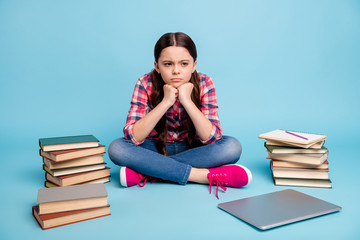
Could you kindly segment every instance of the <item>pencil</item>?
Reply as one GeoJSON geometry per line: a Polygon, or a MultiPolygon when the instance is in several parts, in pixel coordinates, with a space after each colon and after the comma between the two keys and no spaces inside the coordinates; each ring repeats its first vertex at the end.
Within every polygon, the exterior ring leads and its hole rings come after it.
{"type": "Polygon", "coordinates": [[[297,137],[301,138],[305,140],[308,140],[308,138],[298,135],[289,131],[284,131],[287,133],[297,137]]]}

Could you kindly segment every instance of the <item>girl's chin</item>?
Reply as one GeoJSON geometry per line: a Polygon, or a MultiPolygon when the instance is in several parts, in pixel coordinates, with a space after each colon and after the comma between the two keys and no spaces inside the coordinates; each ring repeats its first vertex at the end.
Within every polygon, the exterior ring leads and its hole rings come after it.
{"type": "Polygon", "coordinates": [[[175,88],[177,88],[183,84],[183,82],[174,82],[176,83],[171,83],[170,85],[175,88]]]}

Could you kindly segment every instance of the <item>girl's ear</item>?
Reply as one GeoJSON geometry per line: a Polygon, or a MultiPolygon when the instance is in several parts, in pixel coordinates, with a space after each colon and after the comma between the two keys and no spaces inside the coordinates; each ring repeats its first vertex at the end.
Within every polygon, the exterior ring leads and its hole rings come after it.
{"type": "Polygon", "coordinates": [[[197,60],[196,62],[195,60],[192,72],[193,74],[195,72],[197,64],[197,60]]]}
{"type": "Polygon", "coordinates": [[[156,71],[160,74],[160,72],[158,64],[155,60],[154,62],[154,66],[156,71]]]}

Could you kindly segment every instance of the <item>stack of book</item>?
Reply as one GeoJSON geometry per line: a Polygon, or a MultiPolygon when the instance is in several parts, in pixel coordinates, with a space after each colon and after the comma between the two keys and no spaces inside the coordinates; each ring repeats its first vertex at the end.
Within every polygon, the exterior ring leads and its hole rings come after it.
{"type": "Polygon", "coordinates": [[[329,164],[328,159],[329,151],[324,145],[326,137],[325,135],[312,134],[281,130],[276,130],[259,135],[259,138],[266,140],[265,144],[268,154],[267,158],[270,159],[270,165],[275,185],[296,186],[331,188],[331,181],[329,177],[329,164]]]}
{"type": "Polygon", "coordinates": [[[108,195],[105,187],[103,183],[99,183],[97,184],[88,184],[71,186],[54,188],[43,188],[38,191],[37,205],[32,207],[33,215],[42,229],[47,229],[74,223],[104,216],[110,215],[110,206],[107,197],[108,195]]]}
{"type": "Polygon", "coordinates": [[[105,152],[105,146],[99,144],[99,140],[92,135],[80,135],[78,136],[57,137],[49,138],[43,138],[39,139],[40,150],[40,154],[43,158],[43,168],[45,172],[45,187],[52,187],[67,186],[86,183],[104,183],[109,181],[110,171],[103,159],[103,156],[105,152]]]}

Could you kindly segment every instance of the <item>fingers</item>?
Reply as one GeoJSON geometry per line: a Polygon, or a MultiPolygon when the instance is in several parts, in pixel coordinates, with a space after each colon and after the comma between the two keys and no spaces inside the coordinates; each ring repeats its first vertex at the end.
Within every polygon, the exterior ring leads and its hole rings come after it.
{"type": "Polygon", "coordinates": [[[170,106],[174,104],[178,96],[178,89],[175,88],[170,85],[166,84],[163,87],[164,92],[164,96],[163,100],[165,100],[170,106]]]}
{"type": "Polygon", "coordinates": [[[164,90],[164,96],[167,92],[167,94],[172,94],[170,95],[174,94],[178,94],[178,89],[177,89],[174,87],[170,85],[166,84],[165,84],[163,88],[164,90]]]}
{"type": "Polygon", "coordinates": [[[188,82],[189,83],[185,83],[178,87],[178,90],[181,95],[191,95],[193,88],[193,84],[188,82]]]}
{"type": "Polygon", "coordinates": [[[191,100],[191,96],[193,89],[193,84],[188,82],[178,87],[179,94],[178,98],[181,103],[184,104],[187,102],[193,101],[191,100]]]}
{"type": "Polygon", "coordinates": [[[186,83],[185,83],[179,86],[178,88],[179,92],[181,90],[186,90],[184,89],[188,90],[192,90],[193,88],[193,84],[189,82],[188,82],[186,83]]]}

